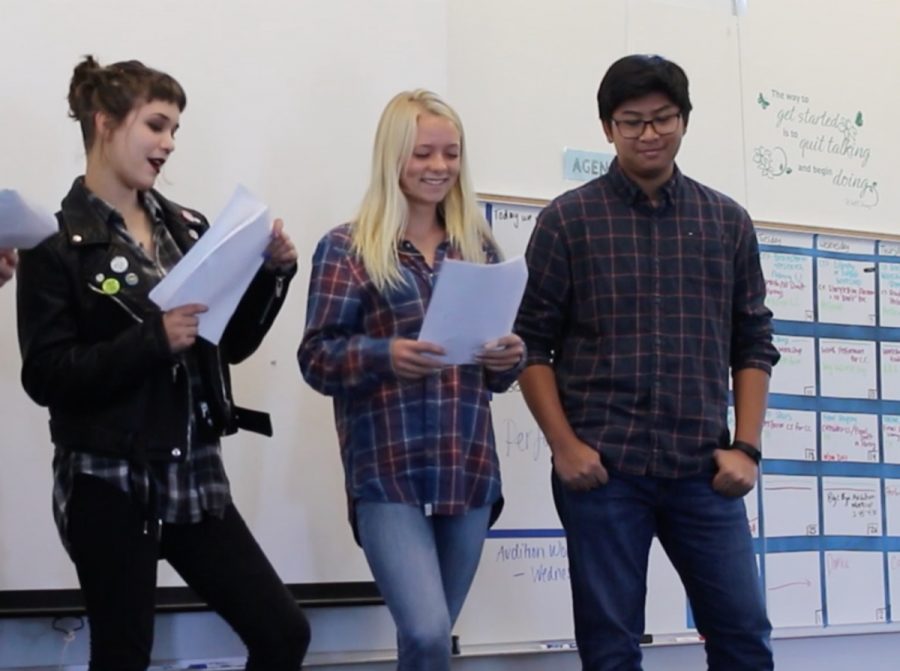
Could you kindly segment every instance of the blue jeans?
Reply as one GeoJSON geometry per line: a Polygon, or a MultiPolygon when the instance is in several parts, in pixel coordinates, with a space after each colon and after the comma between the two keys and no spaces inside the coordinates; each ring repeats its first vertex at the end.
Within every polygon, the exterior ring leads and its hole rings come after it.
{"type": "Polygon", "coordinates": [[[611,470],[608,485],[580,493],[562,486],[554,472],[552,480],[555,504],[567,535],[576,637],[584,671],[640,671],[642,655],[638,642],[643,631],[648,559],[652,538],[656,534],[684,584],[699,632],[704,636],[709,670],[714,671],[764,671],[774,669],[769,637],[772,629],[767,616],[743,500],[725,497],[712,490],[711,475],[682,479],[667,479],[629,475],[611,470]]]}
{"type": "Polygon", "coordinates": [[[478,508],[458,516],[426,516],[421,509],[406,504],[359,501],[356,505],[358,535],[377,585],[394,619],[397,629],[399,671],[449,671],[451,654],[451,630],[461,609],[477,568],[488,527],[491,507],[478,508]]]}

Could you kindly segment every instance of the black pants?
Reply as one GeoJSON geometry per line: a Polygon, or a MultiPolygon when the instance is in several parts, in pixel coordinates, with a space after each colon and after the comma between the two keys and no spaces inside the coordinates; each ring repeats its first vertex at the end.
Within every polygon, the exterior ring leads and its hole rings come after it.
{"type": "Polygon", "coordinates": [[[77,475],[70,504],[68,536],[90,623],[90,671],[143,671],[149,667],[153,638],[157,560],[164,557],[190,586],[236,631],[248,649],[247,671],[295,671],[300,668],[310,640],[309,623],[259,547],[234,505],[229,505],[223,519],[207,518],[196,524],[163,525],[160,539],[145,534],[142,514],[126,493],[95,477],[77,475]]]}

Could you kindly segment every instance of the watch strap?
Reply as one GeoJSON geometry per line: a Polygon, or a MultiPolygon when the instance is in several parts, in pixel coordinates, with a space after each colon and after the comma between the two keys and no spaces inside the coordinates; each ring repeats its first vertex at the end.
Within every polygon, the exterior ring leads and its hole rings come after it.
{"type": "Polygon", "coordinates": [[[728,449],[734,449],[744,453],[753,460],[756,464],[760,463],[762,456],[761,451],[753,445],[744,441],[736,440],[733,441],[728,449]]]}

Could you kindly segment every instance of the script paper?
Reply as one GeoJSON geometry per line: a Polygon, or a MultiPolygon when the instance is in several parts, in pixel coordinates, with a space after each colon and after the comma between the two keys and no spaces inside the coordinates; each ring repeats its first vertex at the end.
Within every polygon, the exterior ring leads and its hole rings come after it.
{"type": "Polygon", "coordinates": [[[9,248],[29,249],[35,246],[58,230],[58,223],[54,216],[29,202],[20,194],[14,190],[0,190],[0,247],[9,248]]]}
{"type": "Polygon", "coordinates": [[[268,208],[243,187],[239,186],[223,211],[216,219],[210,228],[171,271],[150,293],[150,297],[163,311],[191,303],[207,305],[209,311],[199,314],[199,335],[208,341],[217,345],[228,322],[246,290],[263,261],[263,253],[270,239],[271,225],[268,208]]]}
{"type": "Polygon", "coordinates": [[[419,340],[438,344],[447,351],[441,358],[442,362],[453,365],[474,363],[476,355],[481,352],[485,344],[510,333],[523,295],[527,278],[527,268],[524,257],[519,256],[504,262],[495,264],[478,264],[449,259],[444,261],[422,325],[419,340]]]}

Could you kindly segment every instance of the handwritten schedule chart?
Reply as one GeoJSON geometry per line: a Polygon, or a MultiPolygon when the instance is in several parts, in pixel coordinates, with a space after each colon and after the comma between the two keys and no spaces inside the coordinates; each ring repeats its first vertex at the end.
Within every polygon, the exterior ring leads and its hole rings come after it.
{"type": "Polygon", "coordinates": [[[882,532],[881,490],[880,481],[874,478],[848,477],[822,477],[823,496],[824,530],[827,535],[844,536],[880,536],[882,532]]]}
{"type": "Polygon", "coordinates": [[[816,392],[816,358],[815,339],[811,337],[795,336],[777,334],[773,337],[775,345],[781,354],[781,359],[772,374],[771,385],[771,392],[776,393],[809,396],[814,396],[816,392]]]}
{"type": "Polygon", "coordinates": [[[845,260],[828,258],[817,259],[819,321],[843,324],[863,324],[876,325],[875,277],[873,272],[875,268],[870,262],[845,260]]]}
{"type": "MultiPolygon", "coordinates": [[[[817,439],[818,435],[817,416],[814,411],[772,408],[766,415],[762,435],[762,442],[766,449],[766,458],[771,459],[780,459],[813,461],[817,460],[817,439]]],[[[900,424],[898,424],[898,449],[900,449],[900,424]]]]}
{"type": "Polygon", "coordinates": [[[822,411],[821,416],[821,431],[822,459],[826,461],[839,462],[853,461],[873,463],[879,461],[878,438],[878,415],[822,411]]]}
{"type": "Polygon", "coordinates": [[[767,555],[765,559],[767,605],[774,627],[791,627],[818,626],[823,624],[822,591],[818,552],[793,552],[767,555]]]}
{"type": "Polygon", "coordinates": [[[761,230],[758,235],[768,292],[767,303],[775,317],[775,343],[783,356],[771,379],[769,405],[762,434],[764,458],[755,518],[763,577],[770,616],[776,627],[853,625],[900,622],[900,243],[851,237],[761,230]]]}
{"type": "Polygon", "coordinates": [[[883,576],[884,572],[882,554],[873,552],[847,551],[831,551],[825,553],[826,573],[825,586],[828,597],[826,602],[829,623],[834,625],[847,624],[873,623],[886,621],[886,601],[883,576]]]}
{"type": "Polygon", "coordinates": [[[849,398],[876,398],[877,393],[876,368],[876,343],[867,341],[821,338],[819,342],[820,370],[820,383],[821,393],[826,396],[849,398]]]}
{"type": "Polygon", "coordinates": [[[818,483],[815,477],[773,474],[764,478],[762,486],[763,508],[768,511],[778,511],[778,515],[766,515],[765,520],[765,532],[767,537],[802,536],[817,536],[819,532],[819,504],[818,483]]]}
{"type": "Polygon", "coordinates": [[[881,415],[881,431],[883,451],[883,461],[887,464],[900,464],[900,415],[881,415]]]}
{"type": "Polygon", "coordinates": [[[895,262],[880,262],[877,266],[878,272],[877,277],[879,285],[879,324],[888,327],[900,327],[900,258],[895,262]]]}
{"type": "Polygon", "coordinates": [[[813,298],[813,263],[810,257],[797,254],[764,252],[759,255],[766,280],[767,304],[780,318],[798,321],[813,322],[815,317],[813,298]]]}

